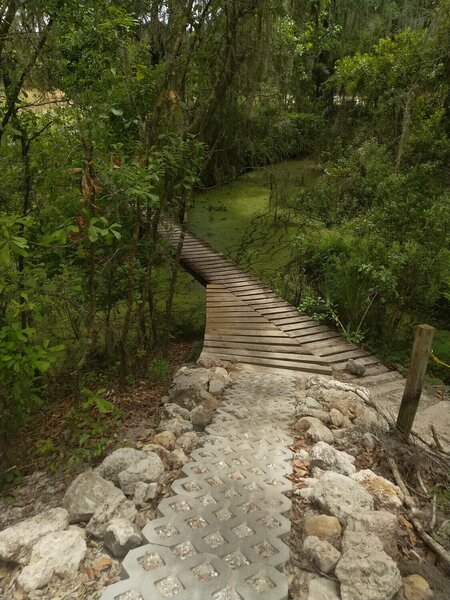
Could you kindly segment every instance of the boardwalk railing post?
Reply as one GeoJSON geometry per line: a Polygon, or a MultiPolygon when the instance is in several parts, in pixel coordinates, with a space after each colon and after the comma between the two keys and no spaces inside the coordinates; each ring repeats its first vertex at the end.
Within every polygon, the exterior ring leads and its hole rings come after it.
{"type": "Polygon", "coordinates": [[[414,342],[411,354],[410,364],[403,396],[397,420],[397,427],[407,438],[410,434],[417,410],[422,391],[429,356],[431,352],[434,333],[435,329],[428,325],[419,325],[416,330],[414,342]]]}

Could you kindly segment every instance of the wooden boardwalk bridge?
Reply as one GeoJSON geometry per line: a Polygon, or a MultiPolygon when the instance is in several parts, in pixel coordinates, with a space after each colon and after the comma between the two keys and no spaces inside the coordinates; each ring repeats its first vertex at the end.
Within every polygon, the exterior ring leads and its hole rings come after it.
{"type": "MultiPolygon", "coordinates": [[[[370,389],[374,398],[392,394],[400,394],[404,386],[404,378],[396,371],[391,371],[369,352],[344,340],[339,333],[301,313],[264,284],[190,232],[185,231],[181,256],[181,263],[207,290],[205,338],[202,357],[242,363],[251,369],[278,372],[293,371],[326,375],[344,371],[348,359],[353,358],[366,367],[364,377],[358,377],[358,383],[370,389]]],[[[181,226],[171,223],[163,234],[176,248],[182,233],[181,226]]],[[[345,381],[352,381],[354,375],[341,373],[345,381]]]]}

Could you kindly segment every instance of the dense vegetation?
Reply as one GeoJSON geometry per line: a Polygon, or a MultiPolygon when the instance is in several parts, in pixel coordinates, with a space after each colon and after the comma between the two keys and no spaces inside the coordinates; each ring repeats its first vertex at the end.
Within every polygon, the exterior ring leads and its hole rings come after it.
{"type": "Polygon", "coordinates": [[[0,153],[2,180],[0,195],[0,370],[1,448],[6,449],[9,436],[46,397],[57,374],[64,379],[76,405],[108,413],[108,402],[88,386],[92,369],[106,369],[125,386],[132,376],[145,374],[151,354],[166,351],[171,336],[180,328],[173,315],[177,297],[179,250],[173,253],[157,233],[163,217],[182,218],[188,212],[196,189],[219,185],[244,171],[296,156],[313,156],[322,175],[307,187],[301,180],[270,177],[271,205],[278,223],[289,219],[289,264],[283,278],[283,294],[319,318],[335,321],[351,339],[371,341],[388,349],[410,337],[414,323],[425,319],[444,329],[450,327],[449,184],[450,1],[422,0],[334,0],[68,0],[8,0],[0,6],[0,153]]]}

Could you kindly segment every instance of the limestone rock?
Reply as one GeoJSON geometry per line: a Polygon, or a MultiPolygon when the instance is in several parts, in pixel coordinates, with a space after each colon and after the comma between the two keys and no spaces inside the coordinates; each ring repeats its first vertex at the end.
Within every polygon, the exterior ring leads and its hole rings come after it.
{"type": "Polygon", "coordinates": [[[335,471],[344,475],[351,475],[357,471],[353,463],[355,459],[354,457],[344,452],[339,451],[325,442],[316,442],[310,453],[311,466],[318,466],[323,469],[335,471]]]}
{"type": "Polygon", "coordinates": [[[328,424],[331,422],[330,415],[328,412],[322,409],[318,409],[303,407],[301,407],[298,412],[303,416],[307,416],[315,418],[322,422],[324,424],[328,424]]]}
{"type": "Polygon", "coordinates": [[[347,372],[355,375],[358,377],[362,377],[365,373],[366,369],[364,365],[360,363],[359,363],[353,359],[349,359],[346,364],[345,369],[347,372]]]}
{"type": "Polygon", "coordinates": [[[324,441],[330,444],[333,443],[334,438],[332,433],[319,419],[312,417],[303,417],[297,422],[295,426],[297,430],[302,431],[306,431],[307,437],[316,442],[320,441],[324,441]]]}
{"type": "Polygon", "coordinates": [[[132,522],[138,513],[133,502],[124,498],[115,498],[98,506],[86,527],[87,532],[94,537],[103,539],[106,525],[111,520],[117,518],[124,518],[132,522]]]}
{"type": "Polygon", "coordinates": [[[151,483],[138,482],[136,485],[133,500],[135,505],[139,507],[145,507],[147,503],[155,498],[157,494],[159,485],[155,482],[151,483]]]}
{"type": "Polygon", "coordinates": [[[330,471],[327,471],[313,486],[308,497],[314,501],[326,512],[336,517],[341,521],[345,523],[347,519],[357,512],[373,509],[374,502],[372,496],[360,485],[352,479],[341,474],[330,471]]]}
{"type": "Polygon", "coordinates": [[[207,409],[213,412],[217,410],[220,405],[220,400],[210,394],[208,394],[201,398],[199,405],[203,406],[207,409]]]}
{"type": "Polygon", "coordinates": [[[168,469],[171,467],[171,451],[158,444],[150,443],[142,447],[142,451],[146,454],[152,454],[156,453],[161,460],[165,468],[168,469]]]}
{"type": "Polygon", "coordinates": [[[54,508],[46,511],[24,521],[18,523],[0,532],[0,561],[23,564],[27,563],[33,546],[40,538],[50,533],[68,528],[69,522],[69,513],[64,508],[54,508]]]}
{"type": "Polygon", "coordinates": [[[348,519],[346,529],[342,541],[342,547],[343,551],[355,544],[355,536],[351,537],[349,533],[354,533],[360,536],[362,543],[365,543],[366,535],[375,536],[381,541],[383,550],[392,558],[397,559],[398,553],[397,547],[398,529],[397,517],[390,512],[383,510],[378,511],[363,511],[355,513],[348,519]]]}
{"type": "Polygon", "coordinates": [[[113,519],[106,525],[104,539],[105,544],[107,547],[115,557],[122,558],[132,549],[141,545],[142,541],[142,536],[135,526],[129,521],[125,519],[113,519]]]}
{"type": "Polygon", "coordinates": [[[302,448],[297,452],[296,452],[294,457],[295,459],[304,460],[309,460],[309,453],[306,449],[302,448]]]}
{"type": "Polygon", "coordinates": [[[162,412],[162,416],[166,419],[171,419],[176,417],[180,417],[186,420],[189,420],[189,410],[186,409],[175,403],[168,402],[163,405],[162,412]]]}
{"type": "Polygon", "coordinates": [[[139,450],[133,448],[125,447],[116,450],[106,457],[96,470],[99,475],[105,479],[118,483],[118,476],[120,472],[124,470],[130,465],[140,460],[146,456],[139,450]]]}
{"type": "Polygon", "coordinates": [[[398,486],[395,485],[386,479],[377,475],[367,468],[358,472],[351,476],[356,481],[362,485],[374,498],[375,502],[375,507],[378,509],[399,509],[403,503],[403,494],[398,486]]]}
{"type": "Polygon", "coordinates": [[[309,396],[307,396],[301,401],[300,408],[303,407],[310,409],[314,409],[323,410],[323,404],[314,398],[309,396]]]}
{"type": "Polygon", "coordinates": [[[334,408],[333,407],[330,411],[330,418],[331,424],[335,426],[336,427],[341,427],[344,421],[344,415],[338,409],[334,408]]]}
{"type": "Polygon", "coordinates": [[[188,461],[188,458],[183,450],[179,448],[176,448],[171,454],[172,467],[175,469],[179,469],[183,467],[188,461]]]}
{"type": "Polygon", "coordinates": [[[308,600],[341,600],[341,597],[339,593],[339,588],[338,584],[334,581],[320,577],[313,577],[310,581],[309,587],[308,600]]]}
{"type": "Polygon", "coordinates": [[[367,432],[362,436],[361,441],[362,445],[366,448],[370,450],[373,450],[376,446],[376,439],[371,433],[367,432]]]}
{"type": "Polygon", "coordinates": [[[339,521],[336,517],[325,515],[309,516],[305,519],[303,527],[305,536],[314,536],[320,539],[328,542],[332,544],[336,544],[340,537],[342,532],[342,529],[339,521]]]}
{"type": "Polygon", "coordinates": [[[164,431],[157,434],[153,437],[153,442],[160,445],[169,450],[173,450],[176,441],[176,437],[173,431],[164,431]]]}
{"type": "Polygon", "coordinates": [[[434,594],[426,580],[420,574],[413,574],[403,578],[402,583],[402,589],[397,600],[432,600],[434,594]]]}
{"type": "Polygon", "coordinates": [[[175,444],[175,448],[183,450],[186,454],[190,454],[193,450],[197,448],[199,444],[199,438],[196,432],[186,432],[180,436],[177,440],[175,444]]]}
{"type": "Polygon", "coordinates": [[[187,432],[192,431],[193,427],[192,423],[186,420],[179,417],[176,417],[171,419],[160,422],[159,427],[159,431],[169,431],[173,432],[176,437],[178,437],[187,432]]]}
{"type": "Polygon", "coordinates": [[[75,577],[78,571],[79,565],[85,556],[87,549],[85,540],[74,530],[52,532],[43,537],[34,545],[32,550],[30,564],[24,568],[18,579],[18,584],[27,592],[42,588],[48,584],[53,575],[57,575],[63,577],[75,577]]]}
{"type": "Polygon", "coordinates": [[[353,424],[363,430],[368,431],[375,431],[379,430],[385,432],[389,430],[389,426],[382,416],[378,414],[375,410],[368,406],[361,404],[356,411],[356,416],[353,421],[353,424]]]}
{"type": "Polygon", "coordinates": [[[230,382],[230,378],[226,369],[221,367],[217,367],[213,369],[211,377],[209,383],[209,392],[212,394],[221,395],[224,391],[227,386],[230,382]]]}
{"type": "Polygon", "coordinates": [[[207,391],[208,384],[212,374],[210,370],[204,368],[190,369],[183,367],[177,373],[174,378],[173,386],[169,392],[169,397],[171,401],[180,405],[189,410],[191,410],[204,396],[209,394],[207,391]]]}
{"type": "Polygon", "coordinates": [[[86,471],[78,476],[70,485],[66,492],[63,500],[63,504],[70,514],[70,520],[72,523],[84,521],[88,521],[92,516],[98,507],[106,502],[112,502],[116,499],[124,500],[125,497],[122,491],[116,487],[109,481],[92,471],[86,471]]]}
{"type": "Polygon", "coordinates": [[[119,483],[124,493],[130,496],[134,495],[135,489],[138,482],[150,483],[157,482],[164,471],[164,467],[159,456],[155,453],[148,453],[144,459],[130,466],[119,474],[119,483]]]}
{"type": "Polygon", "coordinates": [[[341,553],[328,542],[320,539],[315,536],[309,536],[305,538],[303,545],[303,551],[306,558],[322,572],[328,574],[332,572],[341,558],[341,553]]]}
{"type": "Polygon", "coordinates": [[[175,374],[173,382],[173,388],[194,388],[199,387],[206,388],[210,380],[212,373],[210,369],[204,368],[194,368],[194,369],[183,366],[175,374]]]}
{"type": "Polygon", "coordinates": [[[199,405],[191,411],[190,416],[192,424],[196,430],[203,430],[212,422],[213,418],[213,412],[207,409],[204,405],[199,405]]]}
{"type": "Polygon", "coordinates": [[[378,539],[371,536],[366,536],[365,543],[351,547],[345,551],[335,570],[336,575],[341,583],[341,600],[385,600],[391,600],[400,589],[402,584],[400,573],[394,561],[380,548],[381,543],[378,539]]]}

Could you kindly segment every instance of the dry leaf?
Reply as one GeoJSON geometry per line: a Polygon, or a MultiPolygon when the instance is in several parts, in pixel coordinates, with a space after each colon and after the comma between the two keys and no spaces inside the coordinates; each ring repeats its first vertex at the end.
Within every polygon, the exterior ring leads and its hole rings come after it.
{"type": "Polygon", "coordinates": [[[89,176],[85,175],[83,175],[81,183],[81,187],[82,193],[84,198],[89,201],[92,195],[92,187],[89,176]]]}
{"type": "Polygon", "coordinates": [[[109,557],[105,556],[102,556],[94,561],[90,566],[99,574],[103,571],[108,568],[113,564],[113,560],[109,557]]]}
{"type": "Polygon", "coordinates": [[[83,172],[83,169],[79,167],[75,167],[67,169],[67,173],[70,174],[78,174],[83,172]]]}

